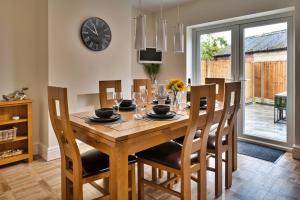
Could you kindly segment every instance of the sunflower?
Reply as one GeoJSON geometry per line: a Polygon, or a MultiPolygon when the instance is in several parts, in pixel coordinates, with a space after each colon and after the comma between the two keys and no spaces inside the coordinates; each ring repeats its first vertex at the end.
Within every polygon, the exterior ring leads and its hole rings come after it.
{"type": "Polygon", "coordinates": [[[175,91],[176,90],[177,91],[181,91],[185,90],[185,84],[181,81],[180,81],[174,84],[175,91]]]}
{"type": "Polygon", "coordinates": [[[172,81],[171,79],[167,86],[168,91],[169,90],[178,91],[183,91],[185,89],[185,85],[182,80],[177,79],[173,79],[172,81]]]}

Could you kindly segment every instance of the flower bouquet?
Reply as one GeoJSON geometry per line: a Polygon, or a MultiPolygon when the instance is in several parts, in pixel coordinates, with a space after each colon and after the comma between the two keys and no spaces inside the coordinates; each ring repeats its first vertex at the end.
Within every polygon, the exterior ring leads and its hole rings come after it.
{"type": "Polygon", "coordinates": [[[186,88],[185,84],[182,80],[178,79],[173,79],[175,80],[170,80],[167,86],[167,89],[173,92],[174,96],[173,97],[173,105],[175,105],[177,101],[177,96],[178,92],[181,92],[185,90],[186,88]]]}

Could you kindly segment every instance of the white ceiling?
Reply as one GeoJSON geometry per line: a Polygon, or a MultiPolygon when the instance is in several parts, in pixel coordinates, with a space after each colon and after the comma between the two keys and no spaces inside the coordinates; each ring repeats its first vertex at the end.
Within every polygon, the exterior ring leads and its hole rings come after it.
{"type": "MultiPolygon", "coordinates": [[[[154,12],[157,11],[159,11],[161,7],[161,4],[162,0],[142,0],[142,10],[146,10],[154,12]]],[[[177,4],[181,5],[186,3],[194,1],[195,0],[163,0],[164,9],[166,9],[172,7],[177,6],[177,4]]],[[[132,0],[133,2],[134,7],[138,7],[139,1],[140,0],[132,0]]]]}

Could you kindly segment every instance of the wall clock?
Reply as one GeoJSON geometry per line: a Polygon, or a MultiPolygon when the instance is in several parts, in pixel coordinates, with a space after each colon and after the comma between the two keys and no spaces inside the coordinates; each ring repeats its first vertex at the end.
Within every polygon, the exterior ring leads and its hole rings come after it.
{"type": "Polygon", "coordinates": [[[112,36],[110,28],[107,23],[103,20],[97,17],[91,17],[84,21],[81,27],[81,37],[84,44],[88,49],[95,51],[101,51],[107,48],[109,45],[111,41],[112,36]]]}

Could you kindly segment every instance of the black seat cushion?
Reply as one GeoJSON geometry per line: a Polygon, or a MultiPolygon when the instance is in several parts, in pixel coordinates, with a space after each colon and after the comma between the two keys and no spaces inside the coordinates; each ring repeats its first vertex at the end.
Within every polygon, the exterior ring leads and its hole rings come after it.
{"type": "MultiPolygon", "coordinates": [[[[216,143],[216,136],[215,132],[211,133],[210,132],[208,139],[207,148],[210,149],[215,149],[216,143]]],[[[227,143],[226,138],[227,137],[222,137],[222,144],[225,145],[227,143]]]]}
{"type": "MultiPolygon", "coordinates": [[[[181,157],[182,145],[179,144],[175,142],[171,141],[151,148],[138,153],[136,155],[140,158],[158,163],[172,168],[179,169],[181,168],[181,157]]],[[[198,154],[194,152],[191,156],[191,164],[199,163],[198,158],[198,154]]]]}
{"type": "MultiPolygon", "coordinates": [[[[174,141],[180,144],[183,144],[184,140],[184,137],[181,137],[174,140],[174,141]]],[[[218,124],[215,124],[211,126],[210,132],[213,132],[217,130],[218,126],[218,124]]],[[[201,132],[202,131],[198,130],[195,135],[194,139],[200,138],[201,134],[201,132]]]]}
{"type": "MultiPolygon", "coordinates": [[[[181,137],[174,140],[174,141],[180,144],[183,144],[184,140],[184,137],[181,137]]],[[[194,137],[194,139],[200,138],[201,134],[201,131],[197,131],[194,137]]]]}
{"type": "MultiPolygon", "coordinates": [[[[109,156],[95,149],[94,149],[81,154],[82,165],[83,171],[83,176],[84,178],[95,175],[101,173],[109,171],[109,156]]],[[[128,158],[128,163],[131,164],[137,162],[136,157],[130,155],[128,158]]]]}

